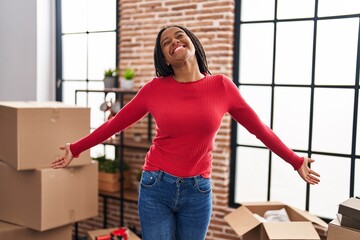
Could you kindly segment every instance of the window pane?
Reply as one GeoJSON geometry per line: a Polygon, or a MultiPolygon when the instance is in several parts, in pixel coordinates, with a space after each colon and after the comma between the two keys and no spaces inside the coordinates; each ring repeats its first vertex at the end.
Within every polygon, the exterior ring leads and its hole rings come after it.
{"type": "Polygon", "coordinates": [[[318,14],[318,16],[322,17],[323,16],[346,15],[351,14],[356,14],[360,13],[360,1],[358,0],[322,0],[324,1],[319,1],[318,14]]]}
{"type": "Polygon", "coordinates": [[[242,147],[238,147],[237,151],[237,155],[235,189],[235,201],[239,203],[243,202],[256,201],[266,201],[267,199],[268,168],[268,158],[269,154],[268,150],[242,147]]]}
{"type": "MultiPolygon", "coordinates": [[[[357,123],[356,139],[356,155],[360,155],[360,104],[358,104],[357,123]]],[[[358,91],[360,90],[355,90],[358,91]]]]}
{"type": "Polygon", "coordinates": [[[351,85],[355,83],[356,61],[358,34],[359,22],[359,18],[352,18],[348,19],[328,20],[319,21],[318,24],[316,60],[316,71],[315,82],[316,84],[351,85]]]}
{"type": "Polygon", "coordinates": [[[315,89],[314,110],[313,133],[313,151],[320,151],[336,153],[343,153],[348,154],[351,152],[352,132],[353,106],[354,97],[353,94],[353,90],[345,89],[315,89]]]}
{"type": "Polygon", "coordinates": [[[307,150],[308,148],[309,125],[310,105],[310,88],[298,88],[280,87],[275,88],[274,113],[274,117],[273,128],[275,132],[280,138],[283,142],[287,144],[290,148],[296,149],[307,150]]]}
{"type": "Polygon", "coordinates": [[[62,18],[61,16],[62,31],[63,33],[80,32],[86,32],[87,30],[87,13],[88,15],[87,8],[87,0],[75,0],[77,1],[69,0],[61,0],[61,8],[62,14],[61,12],[62,18]]]}
{"type": "Polygon", "coordinates": [[[85,80],[87,76],[86,71],[87,73],[87,39],[85,34],[80,34],[78,35],[67,35],[63,36],[62,40],[63,52],[63,79],[68,80],[85,80]]]}
{"type": "Polygon", "coordinates": [[[290,0],[292,1],[286,0],[278,0],[278,4],[277,15],[278,19],[302,18],[305,18],[314,17],[315,0],[290,0]]]}
{"type": "Polygon", "coordinates": [[[241,2],[241,20],[243,21],[264,20],[273,20],[274,18],[275,1],[273,0],[244,0],[242,1],[241,2]]]}
{"type": "Polygon", "coordinates": [[[336,217],[336,214],[338,209],[338,205],[349,197],[350,175],[350,159],[338,157],[318,155],[313,155],[312,157],[315,161],[312,167],[321,175],[321,180],[320,184],[315,185],[310,188],[310,198],[309,211],[314,214],[323,217],[332,219],[336,217]]]}
{"type": "Polygon", "coordinates": [[[276,56],[276,62],[275,81],[276,83],[291,84],[311,84],[312,63],[313,41],[313,21],[303,21],[301,22],[295,22],[279,23],[277,29],[276,56]]]}
{"type": "Polygon", "coordinates": [[[88,24],[88,30],[90,31],[103,30],[115,30],[116,28],[116,1],[114,0],[98,1],[100,0],[88,0],[89,7],[88,24]]]}
{"type": "Polygon", "coordinates": [[[110,33],[97,33],[89,34],[89,50],[88,48],[89,57],[88,61],[89,67],[89,74],[88,76],[90,80],[102,80],[104,77],[104,71],[109,68],[115,68],[116,64],[116,35],[114,31],[110,33]]]}
{"type": "Polygon", "coordinates": [[[100,105],[105,102],[104,93],[89,92],[88,95],[88,102],[90,107],[91,105],[91,128],[96,128],[100,126],[104,121],[105,120],[104,113],[104,112],[100,110],[100,105]]]}
{"type": "Polygon", "coordinates": [[[296,171],[294,171],[292,166],[274,154],[272,154],[273,158],[272,162],[271,175],[271,196],[270,201],[276,201],[283,202],[292,206],[297,207],[301,209],[305,209],[306,189],[306,183],[301,179],[296,171]]]}
{"type": "Polygon", "coordinates": [[[241,28],[240,43],[240,83],[272,83],[272,71],[273,47],[274,25],[271,23],[267,23],[265,24],[243,24],[241,28]]]}
{"type": "Polygon", "coordinates": [[[354,190],[354,196],[356,196],[360,197],[360,159],[356,159],[355,162],[355,173],[354,190]]]}
{"type": "MultiPolygon", "coordinates": [[[[88,82],[88,89],[95,90],[100,90],[104,89],[104,82],[102,81],[92,81],[88,82]]],[[[108,94],[110,94],[109,92],[108,94]]]]}
{"type": "MultiPolygon", "coordinates": [[[[63,94],[62,98],[64,103],[69,104],[75,104],[75,90],[84,89],[86,89],[86,82],[74,81],[64,81],[62,86],[63,88],[62,92],[63,94]]],[[[83,99],[80,99],[78,95],[78,101],[83,101],[83,99]]]]}
{"type": "MultiPolygon", "coordinates": [[[[259,116],[261,120],[265,122],[269,126],[270,122],[270,118],[271,96],[271,87],[255,87],[241,86],[241,93],[244,98],[247,102],[254,110],[259,116]]],[[[238,143],[241,144],[253,145],[260,146],[264,146],[255,136],[251,134],[243,127],[240,124],[238,127],[238,143]]]]}

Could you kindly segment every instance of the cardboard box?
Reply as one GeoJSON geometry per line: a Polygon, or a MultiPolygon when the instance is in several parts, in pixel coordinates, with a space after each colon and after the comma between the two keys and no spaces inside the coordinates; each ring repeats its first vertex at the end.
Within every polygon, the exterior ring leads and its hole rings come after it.
{"type": "Polygon", "coordinates": [[[340,225],[340,221],[336,218],[334,220],[330,222],[328,230],[328,233],[327,240],[356,240],[360,239],[360,231],[355,229],[344,227],[340,225]]]}
{"type": "Polygon", "coordinates": [[[98,213],[98,163],[94,161],[90,165],[74,167],[70,167],[63,169],[44,169],[21,171],[17,171],[1,162],[0,163],[0,220],[19,225],[39,231],[43,231],[61,226],[81,220],[96,216],[98,213]]]}
{"type": "MultiPolygon", "coordinates": [[[[106,235],[113,231],[119,229],[117,228],[110,228],[108,229],[101,229],[90,231],[88,231],[87,235],[87,239],[90,240],[96,240],[96,237],[106,235]]],[[[129,232],[128,240],[141,240],[137,235],[130,230],[128,230],[129,232]]]]}
{"type": "Polygon", "coordinates": [[[350,198],[340,204],[338,210],[338,214],[339,212],[342,216],[346,216],[355,219],[360,220],[360,199],[354,198],[350,198]]]}
{"type": "Polygon", "coordinates": [[[345,216],[341,216],[341,220],[340,222],[341,226],[352,228],[359,229],[360,231],[360,220],[352,218],[345,216]]]}
{"type": "Polygon", "coordinates": [[[68,225],[50,230],[42,232],[41,232],[23,227],[3,222],[0,222],[0,239],[3,240],[13,240],[17,239],[26,240],[72,240],[72,225],[68,225]]]}
{"type": "MultiPolygon", "coordinates": [[[[0,102],[0,160],[4,162],[18,170],[24,170],[50,167],[53,160],[63,152],[58,148],[68,142],[73,142],[87,135],[90,131],[90,108],[66,105],[60,102],[27,102],[19,101],[17,102],[0,102]]],[[[85,151],[81,156],[72,162],[72,166],[85,165],[90,164],[90,151],[85,151]]]]}
{"type": "Polygon", "coordinates": [[[314,223],[327,228],[327,224],[319,218],[307,212],[278,202],[255,202],[253,203],[245,203],[240,207],[225,217],[225,219],[238,235],[242,237],[243,240],[278,240],[282,239],[293,240],[319,240],[320,238],[313,225],[314,223]],[[262,222],[253,214],[257,214],[264,217],[264,213],[269,210],[279,210],[283,208],[286,210],[291,222],[262,222]]]}
{"type": "MultiPolygon", "coordinates": [[[[99,189],[100,191],[113,192],[119,192],[120,190],[120,173],[113,173],[99,172],[99,189]]],[[[131,172],[129,171],[125,171],[124,174],[124,180],[123,185],[124,189],[129,189],[131,186],[131,172]]]]}

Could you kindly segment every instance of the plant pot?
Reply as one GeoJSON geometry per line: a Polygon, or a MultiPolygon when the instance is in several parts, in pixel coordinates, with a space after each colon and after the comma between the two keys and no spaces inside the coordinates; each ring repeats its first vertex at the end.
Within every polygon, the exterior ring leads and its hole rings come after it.
{"type": "MultiPolygon", "coordinates": [[[[120,173],[111,173],[99,172],[99,180],[98,184],[99,190],[109,192],[119,192],[120,190],[120,173]]],[[[131,184],[130,178],[131,176],[131,172],[129,171],[125,171],[124,174],[124,190],[130,188],[131,184]]]]}
{"type": "Polygon", "coordinates": [[[116,77],[105,77],[103,81],[104,81],[104,88],[115,88],[117,83],[116,82],[116,77]]]}
{"type": "Polygon", "coordinates": [[[121,88],[125,89],[126,90],[132,90],[134,86],[134,81],[132,80],[121,79],[121,88]]]}

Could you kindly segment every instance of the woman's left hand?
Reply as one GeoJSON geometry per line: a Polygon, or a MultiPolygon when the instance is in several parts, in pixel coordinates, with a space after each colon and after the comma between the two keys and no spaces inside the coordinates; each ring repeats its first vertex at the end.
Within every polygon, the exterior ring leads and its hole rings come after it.
{"type": "Polygon", "coordinates": [[[310,184],[315,185],[313,184],[318,184],[320,181],[319,177],[321,176],[316,172],[311,169],[308,165],[310,163],[312,163],[316,160],[311,159],[307,157],[304,157],[304,160],[302,165],[297,171],[301,177],[305,181],[310,184]]]}

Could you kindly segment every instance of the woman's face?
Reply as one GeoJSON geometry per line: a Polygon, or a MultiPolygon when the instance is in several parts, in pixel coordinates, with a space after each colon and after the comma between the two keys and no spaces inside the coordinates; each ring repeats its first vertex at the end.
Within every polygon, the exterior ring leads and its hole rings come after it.
{"type": "Polygon", "coordinates": [[[160,44],[164,58],[166,63],[176,67],[176,64],[181,64],[188,59],[195,56],[195,48],[187,34],[181,29],[177,27],[170,27],[163,31],[160,38],[160,44]]]}

